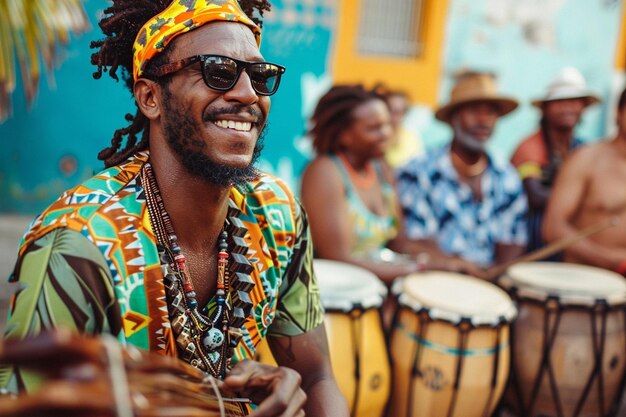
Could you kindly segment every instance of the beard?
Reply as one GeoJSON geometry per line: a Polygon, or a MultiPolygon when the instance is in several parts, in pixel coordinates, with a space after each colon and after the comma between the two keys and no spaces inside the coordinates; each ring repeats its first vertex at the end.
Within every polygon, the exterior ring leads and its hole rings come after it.
{"type": "Polygon", "coordinates": [[[486,141],[481,140],[477,138],[470,133],[462,129],[458,120],[454,120],[452,124],[453,129],[455,137],[457,138],[458,142],[468,149],[475,152],[485,152],[487,145],[486,141]]]}
{"type": "MultiPolygon", "coordinates": [[[[170,147],[180,159],[186,170],[192,175],[214,184],[225,188],[258,178],[260,174],[254,165],[257,161],[263,148],[263,142],[267,128],[261,129],[249,164],[245,167],[236,167],[218,163],[213,161],[201,151],[208,145],[199,138],[197,124],[191,116],[185,111],[183,106],[174,98],[168,88],[164,88],[164,109],[167,116],[163,117],[164,134],[170,147]]],[[[215,120],[216,116],[220,114],[236,114],[244,110],[255,116],[259,116],[259,112],[247,106],[240,106],[218,109],[204,116],[205,121],[215,120]]],[[[258,125],[262,127],[264,120],[261,114],[258,125]]]]}

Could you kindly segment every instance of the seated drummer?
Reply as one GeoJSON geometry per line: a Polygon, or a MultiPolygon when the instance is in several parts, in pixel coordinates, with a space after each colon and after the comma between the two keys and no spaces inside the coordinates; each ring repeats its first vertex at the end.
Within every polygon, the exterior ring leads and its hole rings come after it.
{"type": "MultiPolygon", "coordinates": [[[[587,107],[599,102],[599,98],[587,89],[585,79],[579,71],[571,66],[562,69],[549,85],[543,98],[532,101],[532,105],[542,110],[539,130],[521,141],[511,158],[511,162],[517,169],[527,195],[529,207],[528,218],[528,251],[533,251],[545,246],[541,234],[541,227],[544,213],[555,177],[565,157],[576,148],[583,146],[585,142],[576,136],[576,129],[587,107]]],[[[556,254],[549,259],[553,261],[560,260],[560,255],[556,254]]]]}
{"type": "Polygon", "coordinates": [[[613,226],[605,228],[599,232],[577,241],[564,250],[564,261],[586,264],[616,271],[624,276],[626,272],[626,88],[619,97],[616,115],[617,133],[614,138],[584,147],[573,152],[565,161],[556,179],[548,204],[543,225],[543,235],[548,242],[572,235],[595,224],[615,222],[613,226]]]}
{"type": "MultiPolygon", "coordinates": [[[[270,8],[265,0],[209,0],[203,1],[139,0],[114,0],[99,25],[107,37],[92,44],[97,50],[90,60],[97,65],[96,79],[106,72],[116,80],[121,75],[134,95],[137,111],[128,127],[116,131],[111,145],[98,155],[108,168],[66,193],[39,216],[24,237],[13,278],[19,287],[10,308],[5,338],[22,339],[50,328],[65,327],[86,334],[110,333],[122,343],[178,358],[217,378],[227,390],[251,398],[257,405],[254,416],[347,416],[349,412],[332,374],[318,289],[312,266],[312,249],[306,215],[281,180],[255,170],[254,163],[259,154],[261,138],[270,107],[270,97],[278,87],[283,67],[265,62],[259,48],[261,32],[257,16],[270,8]],[[279,367],[266,366],[251,360],[260,341],[267,337],[279,367]]],[[[14,390],[36,387],[38,382],[24,369],[0,369],[0,386],[14,390]]]]}
{"type": "Polygon", "coordinates": [[[339,85],[331,88],[319,101],[312,117],[311,135],[316,156],[306,168],[302,178],[301,192],[303,204],[309,216],[316,257],[351,263],[370,270],[385,282],[390,283],[395,277],[417,271],[418,263],[391,265],[377,263],[369,257],[386,246],[393,246],[394,240],[400,230],[401,217],[397,210],[395,184],[392,171],[382,160],[388,142],[392,134],[390,112],[382,96],[359,85],[339,85]]]}
{"type": "Polygon", "coordinates": [[[484,269],[515,259],[524,253],[527,241],[526,221],[527,201],[520,181],[515,170],[508,161],[487,154],[486,146],[498,119],[517,108],[517,101],[497,93],[494,75],[487,73],[465,71],[458,75],[451,93],[450,101],[435,112],[435,117],[452,128],[453,136],[451,144],[429,152],[410,161],[397,171],[398,190],[408,238],[430,246],[432,252],[444,254],[452,262],[465,261],[459,265],[459,271],[480,277],[489,276],[484,269]]]}
{"type": "Polygon", "coordinates": [[[404,276],[425,267],[441,269],[449,268],[452,263],[430,259],[427,264],[414,256],[383,262],[378,255],[382,249],[389,248],[400,253],[415,255],[425,252],[429,249],[422,244],[415,244],[404,237],[402,213],[399,208],[393,172],[384,160],[385,152],[393,133],[390,112],[383,96],[360,85],[339,85],[331,88],[319,101],[312,117],[311,135],[316,156],[307,167],[303,175],[301,190],[303,204],[309,215],[316,257],[351,263],[371,271],[389,285],[397,276],[404,276]]]}

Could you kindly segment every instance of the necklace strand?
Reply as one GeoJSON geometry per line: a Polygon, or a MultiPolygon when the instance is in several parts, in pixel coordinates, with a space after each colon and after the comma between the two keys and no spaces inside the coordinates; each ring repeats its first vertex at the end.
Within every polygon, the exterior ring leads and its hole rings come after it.
{"type": "MultiPolygon", "coordinates": [[[[173,273],[164,275],[170,281],[168,289],[172,294],[176,293],[176,286],[181,292],[173,299],[185,302],[184,319],[179,314],[172,322],[172,327],[177,329],[179,334],[176,340],[185,357],[191,358],[190,363],[195,366],[208,371],[215,377],[223,379],[230,358],[229,351],[230,343],[229,320],[230,316],[227,301],[229,290],[228,268],[229,257],[227,240],[228,234],[224,229],[220,234],[218,245],[218,262],[216,300],[216,306],[209,318],[199,311],[195,292],[186,260],[173,229],[171,219],[166,210],[150,164],[146,163],[141,181],[145,191],[148,210],[155,235],[159,244],[169,252],[168,261],[173,273]],[[185,327],[185,323],[194,325],[185,327]]],[[[176,306],[171,307],[168,302],[169,315],[176,315],[176,306]]]]}

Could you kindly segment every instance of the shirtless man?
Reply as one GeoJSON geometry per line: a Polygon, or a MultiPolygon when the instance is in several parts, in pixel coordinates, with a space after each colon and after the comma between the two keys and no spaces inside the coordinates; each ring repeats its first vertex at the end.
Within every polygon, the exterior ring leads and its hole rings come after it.
{"type": "Polygon", "coordinates": [[[626,274],[626,88],[619,98],[616,120],[618,131],[614,139],[585,147],[573,153],[564,163],[555,183],[547,209],[542,231],[547,242],[571,235],[591,225],[607,221],[613,218],[618,221],[617,225],[580,240],[566,249],[564,261],[588,264],[616,271],[622,274],[626,274]]]}

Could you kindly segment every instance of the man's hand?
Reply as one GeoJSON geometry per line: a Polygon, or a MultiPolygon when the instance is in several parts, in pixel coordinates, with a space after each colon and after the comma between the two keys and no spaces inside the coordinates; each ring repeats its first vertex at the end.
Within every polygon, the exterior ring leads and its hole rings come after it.
{"type": "Polygon", "coordinates": [[[259,405],[251,416],[258,417],[301,417],[305,415],[303,408],[307,398],[305,392],[300,388],[301,378],[299,373],[289,368],[283,367],[274,367],[250,360],[246,360],[239,363],[231,370],[222,383],[222,389],[238,392],[242,396],[247,397],[259,405]]]}

